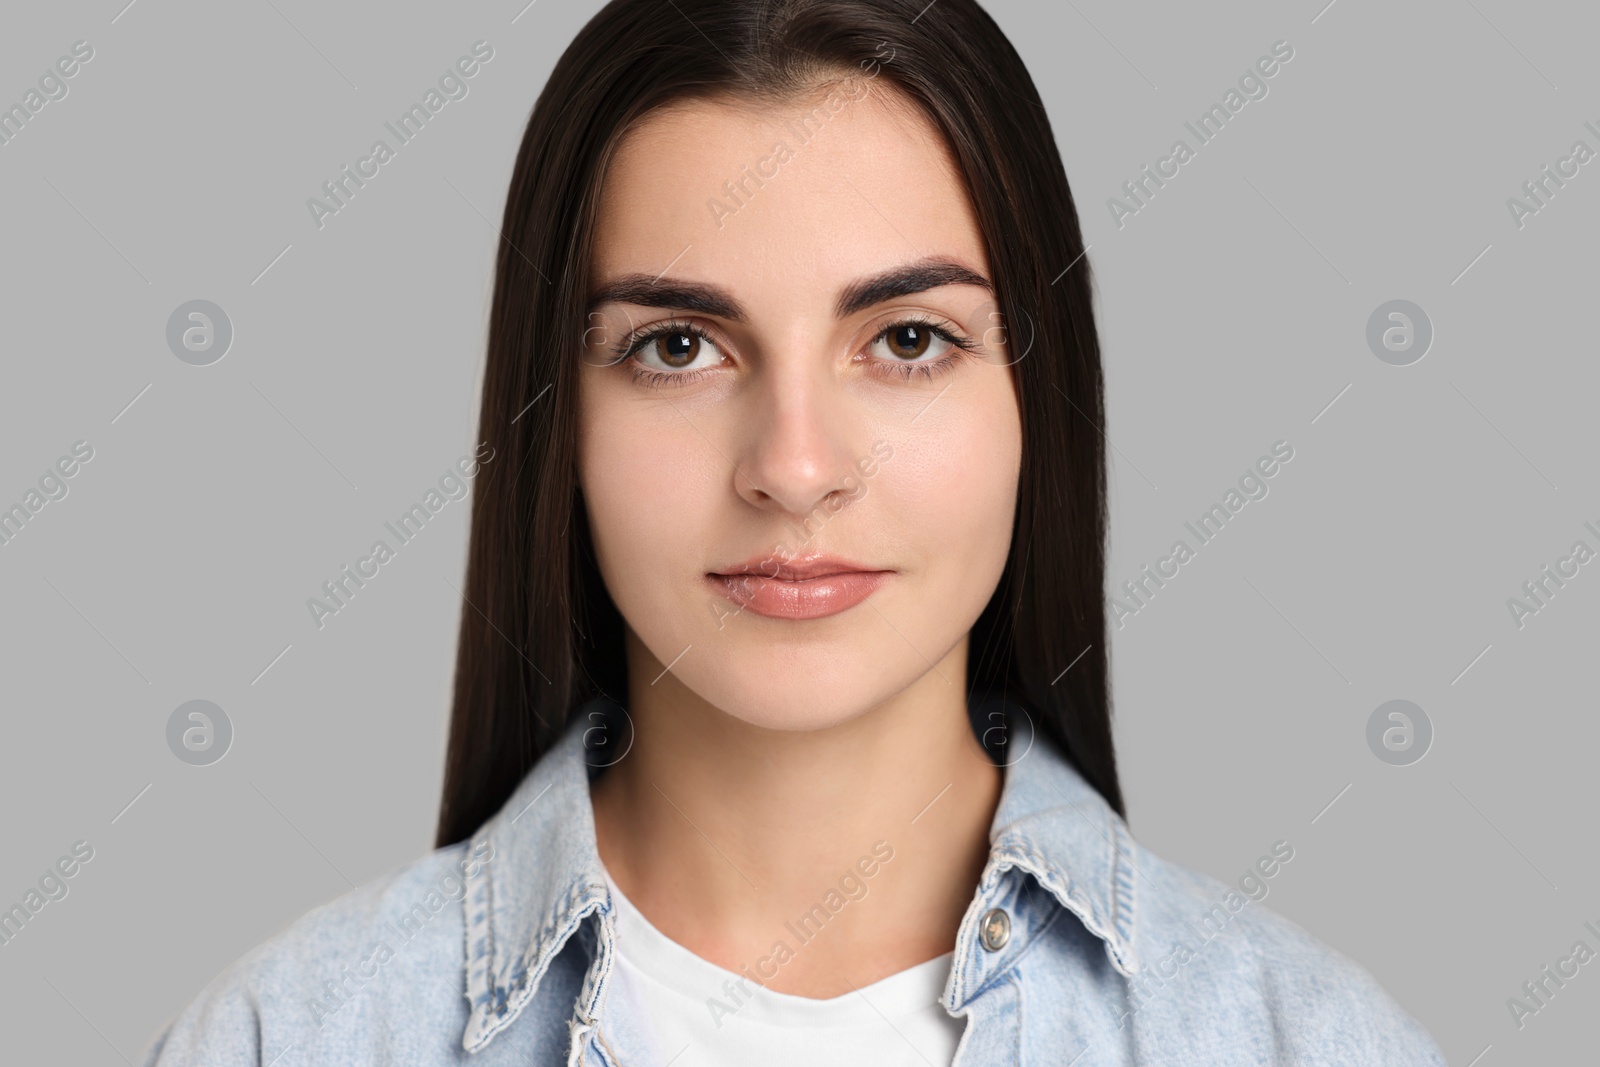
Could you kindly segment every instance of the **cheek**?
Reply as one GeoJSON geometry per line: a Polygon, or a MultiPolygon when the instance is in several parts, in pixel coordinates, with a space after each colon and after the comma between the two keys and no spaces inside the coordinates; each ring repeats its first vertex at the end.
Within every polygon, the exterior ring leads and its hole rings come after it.
{"type": "Polygon", "coordinates": [[[637,630],[649,630],[649,616],[682,610],[682,590],[671,591],[671,581],[704,562],[706,513],[714,494],[717,470],[703,440],[676,414],[658,417],[626,398],[608,395],[603,385],[591,390],[586,383],[580,406],[578,475],[585,499],[591,535],[601,576],[617,607],[637,630]]]}
{"type": "Polygon", "coordinates": [[[986,602],[1001,574],[1008,553],[1014,519],[1021,450],[1021,429],[1013,392],[1008,388],[982,397],[982,402],[953,407],[947,419],[922,430],[897,451],[883,472],[893,477],[892,490],[895,525],[916,541],[918,556],[946,593],[986,602]]]}

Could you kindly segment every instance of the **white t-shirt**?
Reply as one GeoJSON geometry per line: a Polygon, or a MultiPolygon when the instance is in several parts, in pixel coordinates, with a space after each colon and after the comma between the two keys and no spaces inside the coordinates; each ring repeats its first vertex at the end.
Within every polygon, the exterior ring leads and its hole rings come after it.
{"type": "Polygon", "coordinates": [[[833,1067],[841,1063],[869,1063],[876,1067],[945,1067],[951,1063],[966,1020],[950,1015],[939,1001],[953,958],[949,952],[838,997],[818,999],[777,992],[700,957],[660,932],[626,899],[606,872],[616,909],[618,956],[604,1012],[626,1012],[654,1044],[654,1062],[675,1067],[833,1067]]]}

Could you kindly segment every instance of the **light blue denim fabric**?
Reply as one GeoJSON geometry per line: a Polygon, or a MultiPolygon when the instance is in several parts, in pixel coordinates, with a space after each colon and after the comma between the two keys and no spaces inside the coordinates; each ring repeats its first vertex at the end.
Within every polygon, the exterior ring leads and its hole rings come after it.
{"type": "MultiPolygon", "coordinates": [[[[1445,1064],[1430,1036],[1363,969],[1257,901],[1293,864],[1293,843],[1279,843],[1233,887],[1157,858],[1131,838],[1124,823],[1043,736],[1008,765],[990,836],[990,856],[958,932],[942,1004],[967,1022],[955,1058],[956,1067],[1032,1064],[1398,1065],[1445,1064]],[[984,944],[984,920],[996,908],[1009,918],[1009,937],[993,951],[984,944]]],[[[652,1067],[644,1038],[626,1015],[604,1011],[617,951],[615,923],[595,843],[589,785],[600,761],[584,743],[597,715],[616,715],[603,698],[579,710],[561,738],[471,841],[435,851],[387,878],[316,909],[227,968],[159,1035],[144,1067],[257,1067],[559,1064],[652,1067]]]]}

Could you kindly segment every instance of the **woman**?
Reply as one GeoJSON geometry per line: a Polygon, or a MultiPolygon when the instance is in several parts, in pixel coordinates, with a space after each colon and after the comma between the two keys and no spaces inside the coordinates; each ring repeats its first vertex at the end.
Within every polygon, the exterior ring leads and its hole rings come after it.
{"type": "Polygon", "coordinates": [[[614,0],[585,27],[560,60],[530,119],[508,195],[494,296],[480,432],[507,461],[484,468],[475,499],[439,850],[387,880],[315,911],[225,972],[162,1037],[149,1063],[818,1064],[1444,1063],[1427,1034],[1360,968],[1255,902],[1294,851],[1281,841],[1233,888],[1160,860],[1129,837],[1112,751],[1102,590],[1105,505],[1101,376],[1087,263],[1066,178],[1038,94],[1009,42],[973,0],[614,0]]]}

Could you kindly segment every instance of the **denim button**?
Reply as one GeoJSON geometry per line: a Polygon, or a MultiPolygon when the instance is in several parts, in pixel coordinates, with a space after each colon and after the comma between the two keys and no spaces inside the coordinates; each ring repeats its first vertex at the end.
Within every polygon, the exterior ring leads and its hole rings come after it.
{"type": "Polygon", "coordinates": [[[981,940],[986,950],[997,951],[1005,946],[1009,938],[1010,922],[1007,912],[999,908],[993,908],[984,916],[981,928],[981,940]]]}

